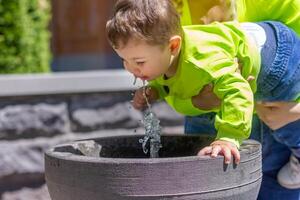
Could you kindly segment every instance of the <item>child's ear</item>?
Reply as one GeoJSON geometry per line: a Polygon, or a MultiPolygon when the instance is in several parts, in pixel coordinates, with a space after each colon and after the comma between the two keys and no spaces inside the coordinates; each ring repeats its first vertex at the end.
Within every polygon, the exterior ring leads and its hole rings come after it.
{"type": "Polygon", "coordinates": [[[169,41],[169,47],[171,54],[175,55],[180,51],[182,39],[181,36],[177,35],[173,36],[172,36],[169,41]]]}

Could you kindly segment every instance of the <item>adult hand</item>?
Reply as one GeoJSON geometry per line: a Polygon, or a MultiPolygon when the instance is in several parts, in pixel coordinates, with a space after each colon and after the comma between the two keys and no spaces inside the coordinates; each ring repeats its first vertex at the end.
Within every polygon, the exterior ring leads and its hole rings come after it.
{"type": "MultiPolygon", "coordinates": [[[[221,103],[221,99],[218,98],[213,92],[213,85],[211,84],[206,84],[208,85],[204,86],[202,90],[200,91],[198,95],[192,97],[192,102],[194,106],[194,107],[198,108],[202,110],[212,110],[212,109],[220,107],[221,103]]],[[[248,82],[250,82],[254,80],[255,79],[253,76],[249,76],[247,79],[248,82]]],[[[241,69],[241,65],[239,65],[238,71],[239,73],[241,69]]]]}
{"type": "Polygon", "coordinates": [[[221,101],[213,92],[213,85],[211,84],[207,84],[209,85],[204,86],[202,90],[200,91],[198,95],[192,97],[192,102],[194,106],[194,107],[198,108],[202,110],[211,110],[220,106],[221,105],[221,101]]]}
{"type": "Polygon", "coordinates": [[[239,164],[240,162],[240,154],[238,149],[235,144],[232,143],[227,141],[221,140],[215,140],[211,145],[200,150],[198,153],[199,156],[209,155],[213,158],[217,157],[217,155],[223,155],[224,157],[224,162],[225,164],[229,164],[231,160],[232,154],[234,158],[236,164],[239,164]]]}
{"type": "Polygon", "coordinates": [[[273,130],[279,129],[280,128],[290,123],[299,119],[300,119],[300,103],[294,102],[257,102],[256,105],[256,110],[259,117],[265,124],[273,130]]]}

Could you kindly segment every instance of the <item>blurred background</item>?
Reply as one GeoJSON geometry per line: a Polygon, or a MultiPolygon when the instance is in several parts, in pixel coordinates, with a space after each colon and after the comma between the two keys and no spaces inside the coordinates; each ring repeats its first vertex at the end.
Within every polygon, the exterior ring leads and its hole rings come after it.
{"type": "MultiPolygon", "coordinates": [[[[132,91],[139,86],[133,86],[133,77],[122,69],[122,65],[120,60],[108,44],[105,34],[105,25],[111,13],[115,0],[0,0],[0,200],[50,200],[44,177],[44,151],[60,143],[92,137],[144,133],[141,125],[142,113],[131,108],[132,91]]],[[[182,132],[183,118],[170,109],[163,101],[153,105],[153,111],[157,114],[166,133],[182,132]]]]}
{"type": "MultiPolygon", "coordinates": [[[[111,14],[113,6],[116,0],[0,0],[0,200],[51,200],[45,184],[44,171],[44,151],[60,143],[86,138],[113,135],[144,134],[141,122],[142,113],[133,109],[130,103],[133,91],[142,84],[133,86],[133,77],[122,69],[121,61],[108,44],[105,33],[105,25],[111,14]]],[[[173,0],[182,18],[182,24],[203,23],[203,17],[209,9],[216,5],[235,1],[231,0],[173,0]]],[[[160,120],[164,133],[183,133],[183,117],[173,111],[163,101],[153,105],[152,109],[160,120]]]]}
{"type": "Polygon", "coordinates": [[[0,14],[1,18],[0,23],[0,70],[4,73],[14,73],[54,71],[70,71],[121,68],[121,62],[109,46],[105,34],[105,26],[115,1],[84,0],[15,0],[11,1],[7,0],[2,0],[0,4],[0,14]]]}
{"type": "Polygon", "coordinates": [[[75,1],[71,0],[52,0],[52,20],[50,29],[52,33],[52,43],[51,41],[53,57],[52,70],[55,71],[70,71],[79,70],[102,69],[114,69],[122,67],[120,60],[112,50],[107,41],[105,33],[105,25],[111,13],[115,0],[109,1],[89,0],[85,1],[79,0],[75,1]]]}

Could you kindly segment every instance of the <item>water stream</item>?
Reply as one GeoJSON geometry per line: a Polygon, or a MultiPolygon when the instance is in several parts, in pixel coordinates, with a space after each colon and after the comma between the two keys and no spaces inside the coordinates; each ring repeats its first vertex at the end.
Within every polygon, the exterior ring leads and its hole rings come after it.
{"type": "MultiPolygon", "coordinates": [[[[149,151],[148,146],[150,147],[150,158],[158,158],[159,156],[159,151],[161,147],[162,149],[161,140],[161,129],[160,122],[156,115],[153,112],[150,104],[146,94],[146,88],[145,81],[143,81],[143,95],[147,103],[147,108],[143,113],[143,120],[142,120],[145,130],[145,134],[144,138],[140,139],[139,141],[142,145],[143,150],[146,155],[149,151]]],[[[136,82],[136,78],[134,82],[135,83],[136,82]]]]}

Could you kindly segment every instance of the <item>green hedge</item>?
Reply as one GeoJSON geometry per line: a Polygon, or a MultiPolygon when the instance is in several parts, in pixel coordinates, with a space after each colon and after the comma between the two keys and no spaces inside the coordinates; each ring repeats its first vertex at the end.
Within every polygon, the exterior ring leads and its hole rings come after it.
{"type": "Polygon", "coordinates": [[[26,73],[47,72],[50,68],[50,49],[49,44],[50,34],[48,28],[50,17],[50,4],[49,0],[0,0],[0,73],[4,74],[11,73],[26,73]]]}

